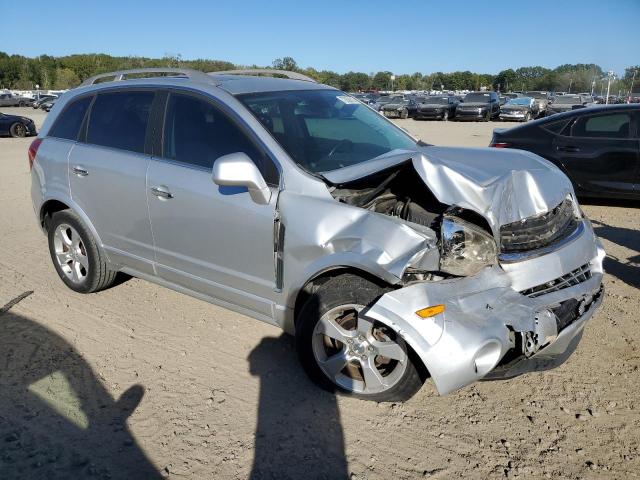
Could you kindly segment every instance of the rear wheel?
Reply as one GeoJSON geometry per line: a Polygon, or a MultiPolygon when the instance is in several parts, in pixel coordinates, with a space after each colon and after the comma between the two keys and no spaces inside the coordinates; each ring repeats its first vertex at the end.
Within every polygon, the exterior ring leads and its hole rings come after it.
{"type": "Polygon", "coordinates": [[[21,138],[26,136],[27,130],[24,124],[18,122],[11,125],[10,129],[10,133],[12,137],[19,137],[21,138]]]}
{"type": "Polygon", "coordinates": [[[102,253],[99,249],[92,234],[77,215],[70,210],[65,210],[55,213],[48,224],[48,237],[50,254],[55,268],[62,281],[72,290],[82,293],[92,293],[110,287],[115,280],[117,272],[109,269],[102,253]]]}
{"type": "Polygon", "coordinates": [[[300,360],[311,379],[324,389],[376,401],[402,401],[408,399],[420,389],[424,380],[417,367],[420,363],[404,340],[386,325],[362,315],[363,309],[377,300],[386,290],[371,282],[355,275],[343,275],[326,282],[302,307],[296,325],[296,344],[300,360]]]}

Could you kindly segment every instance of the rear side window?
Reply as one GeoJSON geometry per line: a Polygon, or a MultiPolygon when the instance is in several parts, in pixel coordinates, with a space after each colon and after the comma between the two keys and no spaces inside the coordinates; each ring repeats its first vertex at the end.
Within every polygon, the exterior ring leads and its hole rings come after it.
{"type": "Polygon", "coordinates": [[[629,138],[630,130],[630,123],[631,119],[629,113],[613,113],[602,115],[580,117],[573,126],[572,133],[572,137],[599,137],[624,139],[629,138]]]}
{"type": "Polygon", "coordinates": [[[567,119],[564,119],[559,121],[548,123],[541,125],[542,128],[556,134],[561,134],[569,122],[571,120],[567,119]]]}
{"type": "Polygon", "coordinates": [[[125,91],[98,94],[91,110],[87,135],[87,143],[142,153],[144,152],[145,136],[151,108],[154,97],[154,92],[132,91],[125,91]]]}
{"type": "Polygon", "coordinates": [[[278,174],[274,164],[265,154],[261,152],[237,125],[230,118],[209,102],[189,95],[171,94],[167,106],[165,122],[163,146],[163,157],[184,163],[210,169],[217,158],[231,153],[242,152],[248,155],[252,159],[263,175],[267,183],[277,185],[278,181],[278,174]]]}
{"type": "Polygon", "coordinates": [[[77,140],[79,132],[87,110],[93,97],[89,96],[72,102],[71,104],[67,106],[57,119],[48,136],[65,139],[73,140],[77,140]]]}

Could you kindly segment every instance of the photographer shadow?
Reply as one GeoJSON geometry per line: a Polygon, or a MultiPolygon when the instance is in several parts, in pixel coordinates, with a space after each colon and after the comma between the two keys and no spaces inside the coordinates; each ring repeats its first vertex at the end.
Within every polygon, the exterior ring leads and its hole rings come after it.
{"type": "Polygon", "coordinates": [[[0,313],[0,477],[25,479],[142,478],[146,479],[161,478],[127,427],[126,420],[138,406],[144,394],[142,385],[131,386],[118,400],[114,400],[79,353],[65,339],[29,318],[9,312],[0,313]]]}
{"type": "Polygon", "coordinates": [[[335,395],[319,389],[308,380],[297,361],[292,337],[284,334],[279,337],[265,337],[249,356],[250,372],[260,378],[260,396],[257,427],[255,437],[255,455],[250,479],[255,480],[274,479],[348,479],[347,462],[345,456],[343,434],[338,407],[335,395]]]}

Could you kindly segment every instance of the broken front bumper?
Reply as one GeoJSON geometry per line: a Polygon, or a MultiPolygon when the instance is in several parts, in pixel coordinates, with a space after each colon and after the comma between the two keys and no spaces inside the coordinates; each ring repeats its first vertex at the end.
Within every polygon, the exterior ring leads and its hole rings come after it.
{"type": "Polygon", "coordinates": [[[506,378],[530,371],[547,369],[559,365],[571,354],[581,337],[584,326],[602,301],[602,262],[605,252],[585,219],[581,235],[553,251],[537,257],[530,256],[519,262],[511,262],[485,269],[475,276],[432,282],[420,282],[383,295],[365,314],[388,324],[410,344],[427,368],[440,394],[446,394],[484,378],[506,378]],[[425,307],[444,303],[444,313],[426,319],[420,318],[415,312],[425,307]]]}

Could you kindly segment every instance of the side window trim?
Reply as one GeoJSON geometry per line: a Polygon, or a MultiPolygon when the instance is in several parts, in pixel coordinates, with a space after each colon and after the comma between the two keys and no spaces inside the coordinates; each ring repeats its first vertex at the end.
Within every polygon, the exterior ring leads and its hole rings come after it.
{"type": "Polygon", "coordinates": [[[238,114],[221,101],[215,97],[199,91],[172,86],[164,91],[167,95],[162,114],[161,130],[157,140],[159,144],[159,150],[158,157],[165,161],[199,169],[210,170],[199,166],[165,157],[164,152],[164,143],[168,108],[171,95],[183,95],[190,96],[210,104],[223,115],[253,144],[257,151],[272,163],[278,173],[278,179],[277,184],[267,183],[272,186],[279,187],[282,183],[283,178],[281,165],[270,151],[246,123],[240,118],[238,114]]]}

